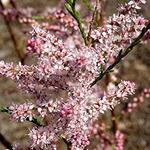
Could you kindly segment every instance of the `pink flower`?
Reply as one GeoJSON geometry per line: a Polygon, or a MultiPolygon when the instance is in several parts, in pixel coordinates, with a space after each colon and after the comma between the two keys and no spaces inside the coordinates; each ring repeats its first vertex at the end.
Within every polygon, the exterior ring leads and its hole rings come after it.
{"type": "Polygon", "coordinates": [[[32,141],[32,147],[40,146],[42,149],[45,148],[54,148],[55,146],[55,141],[56,137],[53,129],[52,131],[50,127],[40,127],[38,128],[33,128],[28,135],[29,135],[29,136],[32,141]]]}
{"type": "MultiPolygon", "coordinates": [[[[42,117],[44,126],[35,127],[30,131],[29,136],[31,140],[31,147],[35,148],[39,147],[43,149],[56,149],[56,141],[57,143],[62,135],[63,135],[67,141],[71,143],[73,150],[83,150],[86,146],[90,144],[89,139],[91,133],[89,129],[98,118],[100,113],[103,113],[108,110],[113,108],[128,96],[134,94],[135,88],[135,84],[128,81],[122,81],[117,85],[109,83],[106,90],[102,90],[98,84],[93,87],[90,87],[90,83],[99,75],[100,71],[103,73],[109,65],[113,63],[120,52],[125,52],[126,49],[139,34],[147,21],[142,16],[138,15],[137,11],[140,7],[139,3],[144,3],[144,0],[131,0],[130,2],[120,6],[117,13],[110,17],[104,26],[93,31],[91,36],[93,44],[88,47],[83,45],[80,40],[76,37],[77,44],[73,42],[76,36],[72,36],[70,32],[64,39],[58,38],[54,31],[48,31],[48,27],[51,27],[52,30],[56,29],[58,24],[62,24],[58,30],[62,31],[62,26],[76,29],[76,24],[73,19],[61,11],[55,12],[55,19],[60,20],[56,24],[56,26],[49,26],[45,22],[42,26],[35,24],[32,31],[30,32],[31,36],[27,43],[27,49],[30,54],[34,53],[36,57],[36,61],[34,65],[25,65],[10,63],[5,63],[0,60],[0,75],[8,77],[15,81],[20,89],[30,95],[35,104],[30,103],[26,103],[19,105],[13,105],[9,107],[11,118],[20,121],[24,121],[27,119],[32,120],[35,114],[36,114],[42,117]],[[50,121],[44,121],[49,117],[50,121]]],[[[115,137],[116,150],[122,150],[123,144],[123,134],[119,131],[117,131],[115,137]]],[[[145,36],[149,37],[149,30],[145,36]]],[[[139,101],[144,101],[141,97],[139,101]]],[[[132,107],[136,107],[135,103],[132,107]]],[[[150,95],[147,92],[147,97],[150,95]]],[[[112,79],[116,81],[115,77],[112,79]]]]}
{"type": "Polygon", "coordinates": [[[13,105],[9,107],[10,115],[11,113],[11,118],[15,120],[20,121],[22,122],[27,120],[27,119],[31,121],[32,121],[34,114],[33,115],[33,110],[35,107],[36,106],[31,103],[26,103],[19,105],[13,104],[13,105]]]}
{"type": "Polygon", "coordinates": [[[118,129],[115,134],[115,150],[121,150],[125,149],[123,148],[124,144],[124,135],[125,134],[121,133],[118,129]]]}

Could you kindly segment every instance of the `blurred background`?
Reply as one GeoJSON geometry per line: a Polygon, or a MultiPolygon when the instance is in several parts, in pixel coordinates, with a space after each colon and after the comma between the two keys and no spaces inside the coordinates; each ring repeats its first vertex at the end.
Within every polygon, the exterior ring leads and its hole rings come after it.
{"type": "MultiPolygon", "coordinates": [[[[145,99],[145,101],[136,108],[133,112],[128,115],[121,121],[119,125],[121,126],[123,133],[125,133],[125,150],[150,150],[150,99],[145,99]]],[[[150,44],[146,44],[144,45],[140,45],[136,47],[134,51],[128,55],[126,59],[119,65],[121,79],[129,80],[135,82],[137,86],[137,92],[146,87],[149,88],[150,86],[150,44]]],[[[27,135],[28,131],[32,126],[32,124],[28,122],[20,123],[15,122],[10,120],[8,114],[0,114],[0,133],[5,136],[6,139],[12,143],[20,143],[23,145],[27,144],[27,135]]],[[[0,78],[0,106],[8,106],[14,103],[24,102],[28,96],[26,95],[16,88],[16,84],[10,80],[6,78],[0,78]]],[[[8,62],[18,62],[18,56],[14,48],[14,46],[4,20],[3,16],[1,14],[0,19],[0,60],[4,60],[8,62]]],[[[16,0],[17,4],[17,7],[30,8],[35,8],[36,11],[41,11],[50,6],[59,5],[60,0],[16,0]]],[[[25,31],[30,29],[31,27],[27,25],[23,27],[16,22],[11,22],[11,26],[17,40],[19,53],[22,57],[25,53],[25,48],[27,36],[24,33],[25,31]]],[[[125,0],[107,0],[106,10],[106,14],[109,15],[116,11],[118,3],[125,2],[125,0]]],[[[143,13],[146,18],[150,20],[150,0],[147,0],[147,4],[142,9],[140,13],[143,13]]],[[[105,114],[100,118],[104,118],[109,124],[110,114],[109,112],[105,114]]],[[[25,60],[25,64],[31,63],[31,58],[27,56],[25,60]]],[[[5,8],[10,7],[9,1],[5,0],[5,8]]],[[[120,108],[123,104],[116,107],[116,113],[119,113],[120,108]]],[[[0,142],[0,150],[4,150],[5,148],[0,142]]]]}

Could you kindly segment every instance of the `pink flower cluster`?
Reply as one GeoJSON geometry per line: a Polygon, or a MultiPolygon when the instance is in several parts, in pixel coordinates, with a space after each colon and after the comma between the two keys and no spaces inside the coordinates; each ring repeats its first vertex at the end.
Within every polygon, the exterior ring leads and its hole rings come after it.
{"type": "Polygon", "coordinates": [[[122,112],[123,115],[127,115],[125,114],[130,113],[137,107],[138,107],[139,104],[144,102],[145,98],[150,98],[150,89],[146,88],[141,92],[141,94],[133,98],[132,101],[130,101],[127,105],[127,106],[122,112]]]}
{"type": "MultiPolygon", "coordinates": [[[[31,39],[28,40],[27,47],[27,51],[31,54],[35,54],[37,62],[32,66],[17,64],[0,62],[0,74],[4,76],[8,77],[17,82],[19,88],[32,96],[35,101],[34,105],[29,103],[25,103],[21,105],[14,105],[9,107],[12,118],[17,120],[24,121],[28,118],[32,119],[33,116],[38,115],[42,118],[45,124],[41,127],[35,127],[30,131],[29,136],[32,141],[31,147],[38,147],[51,149],[56,146],[57,141],[63,136],[68,141],[71,143],[72,150],[82,150],[90,143],[89,141],[90,133],[89,128],[98,117],[100,113],[104,113],[106,110],[114,108],[120,101],[126,99],[128,95],[133,95],[135,87],[134,83],[127,81],[121,81],[119,84],[115,85],[110,84],[105,92],[97,85],[90,87],[90,83],[99,75],[99,70],[102,65],[103,69],[111,63],[112,63],[120,51],[125,49],[140,32],[147,21],[143,17],[138,15],[136,10],[140,3],[145,1],[132,0],[123,6],[121,4],[118,14],[114,15],[108,19],[105,26],[97,30],[93,31],[92,37],[95,41],[94,46],[87,47],[82,45],[78,48],[74,47],[72,48],[54,35],[43,29],[38,25],[33,25],[33,30],[31,33],[31,39]],[[30,111],[34,109],[35,114],[30,111]],[[45,121],[45,120],[49,119],[49,121],[45,121]]],[[[61,17],[61,22],[69,24],[70,20],[66,22],[63,14],[58,13],[56,17],[61,17]]],[[[115,137],[122,138],[118,132],[115,137]]]]}
{"type": "Polygon", "coordinates": [[[107,87],[106,99],[108,99],[112,101],[112,105],[111,105],[112,107],[114,103],[116,106],[115,102],[116,104],[117,100],[124,99],[126,99],[128,95],[130,95],[134,94],[135,88],[135,84],[128,81],[122,81],[122,82],[117,85],[119,86],[116,86],[112,83],[110,81],[110,83],[107,87]]]}
{"type": "Polygon", "coordinates": [[[27,120],[27,119],[31,121],[33,118],[33,112],[32,112],[35,106],[33,104],[29,103],[25,103],[20,105],[13,104],[13,105],[9,107],[9,110],[11,114],[11,118],[15,120],[18,120],[22,122],[27,120]]]}
{"type": "Polygon", "coordinates": [[[115,134],[115,150],[121,150],[125,149],[123,148],[124,142],[124,135],[125,134],[121,133],[118,129],[115,134]]]}
{"type": "Polygon", "coordinates": [[[78,29],[77,24],[75,20],[72,19],[74,18],[72,18],[60,10],[59,10],[55,12],[54,15],[58,21],[59,19],[60,21],[60,23],[65,25],[67,27],[74,28],[74,30],[77,30],[78,29]]]}
{"type": "Polygon", "coordinates": [[[130,2],[125,4],[126,5],[120,5],[118,9],[118,13],[113,15],[113,16],[108,18],[103,27],[99,27],[99,28],[93,31],[91,36],[95,42],[95,47],[98,51],[99,57],[100,59],[98,60],[102,63],[103,67],[103,68],[107,68],[107,66],[113,62],[118,55],[121,50],[124,51],[125,51],[128,46],[130,45],[133,40],[133,39],[137,37],[141,31],[141,28],[143,28],[148,20],[147,20],[142,16],[138,14],[137,10],[140,9],[139,3],[145,3],[145,0],[142,1],[132,0],[130,2]]]}
{"type": "Polygon", "coordinates": [[[112,139],[111,136],[106,133],[106,128],[107,128],[105,123],[99,123],[101,124],[96,123],[96,124],[91,127],[90,126],[90,130],[92,134],[92,135],[96,137],[96,140],[98,140],[98,143],[94,149],[95,150],[105,150],[109,149],[109,146],[114,144],[114,136],[112,139]]]}
{"type": "Polygon", "coordinates": [[[112,146],[114,146],[114,149],[117,150],[123,150],[124,142],[124,134],[118,129],[116,129],[115,133],[112,135],[110,135],[106,132],[108,132],[107,129],[107,127],[105,123],[101,123],[101,124],[96,123],[91,129],[90,127],[90,130],[94,136],[95,136],[98,141],[99,144],[96,145],[96,149],[95,147],[94,150],[106,150],[111,149],[112,146]]]}

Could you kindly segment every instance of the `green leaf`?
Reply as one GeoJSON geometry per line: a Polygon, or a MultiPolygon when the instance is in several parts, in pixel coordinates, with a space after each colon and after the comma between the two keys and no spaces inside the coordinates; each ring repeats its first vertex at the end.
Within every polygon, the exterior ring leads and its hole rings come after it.
{"type": "Polygon", "coordinates": [[[41,122],[41,118],[39,117],[34,118],[36,117],[34,117],[31,122],[32,122],[40,126],[42,121],[41,122]]]}
{"type": "Polygon", "coordinates": [[[71,6],[74,2],[74,0],[67,0],[66,2],[71,6]]]}
{"type": "Polygon", "coordinates": [[[32,19],[39,20],[41,20],[45,18],[42,16],[32,16],[32,19]]]}
{"type": "Polygon", "coordinates": [[[33,116],[32,120],[29,120],[29,118],[25,118],[27,119],[25,120],[33,123],[39,126],[42,126],[42,122],[41,124],[42,121],[41,117],[36,117],[38,116],[34,117],[33,116]]]}
{"type": "Polygon", "coordinates": [[[78,25],[80,32],[85,43],[85,45],[89,44],[87,42],[86,34],[83,27],[80,16],[80,12],[79,12],[76,10],[75,9],[76,0],[68,0],[67,2],[66,0],[65,7],[67,10],[72,16],[76,21],[78,25]]]}
{"type": "Polygon", "coordinates": [[[79,12],[75,10],[74,12],[76,17],[79,21],[81,20],[80,13],[79,12]]]}
{"type": "Polygon", "coordinates": [[[71,6],[67,3],[65,3],[65,7],[71,15],[73,15],[73,11],[71,6]]]}
{"type": "Polygon", "coordinates": [[[4,112],[8,113],[10,111],[6,108],[2,107],[0,107],[0,112],[4,112]]]}

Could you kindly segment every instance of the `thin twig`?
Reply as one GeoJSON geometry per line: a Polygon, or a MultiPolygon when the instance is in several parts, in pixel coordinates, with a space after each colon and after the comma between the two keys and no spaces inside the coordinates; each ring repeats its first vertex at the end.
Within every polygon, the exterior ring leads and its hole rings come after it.
{"type": "Polygon", "coordinates": [[[72,146],[71,142],[66,140],[66,138],[61,135],[61,139],[63,140],[67,147],[67,150],[71,150],[71,144],[72,146]]]}
{"type": "Polygon", "coordinates": [[[97,8],[98,6],[97,11],[96,18],[96,22],[98,26],[102,26],[104,22],[104,18],[106,17],[106,1],[108,0],[97,0],[97,6],[98,4],[97,8]]]}
{"type": "Polygon", "coordinates": [[[112,122],[112,129],[114,134],[115,134],[118,128],[118,124],[117,123],[115,113],[113,108],[111,111],[112,118],[111,116],[112,122]]]}
{"type": "Polygon", "coordinates": [[[10,4],[13,5],[11,6],[17,10],[17,8],[16,1],[14,0],[10,0],[10,4]]]}
{"type": "MultiPolygon", "coordinates": [[[[8,31],[10,35],[12,41],[15,49],[18,56],[18,58],[19,58],[21,63],[24,64],[24,59],[21,55],[20,50],[19,51],[17,41],[13,32],[13,30],[7,17],[8,16],[3,15],[4,20],[8,31]]],[[[1,0],[0,1],[0,5],[3,11],[5,11],[5,8],[1,0]]]]}
{"type": "Polygon", "coordinates": [[[90,41],[91,43],[91,37],[90,39],[91,36],[92,28],[94,21],[97,9],[97,5],[96,5],[92,16],[92,20],[91,18],[89,29],[87,38],[89,42],[90,41]]]}
{"type": "Polygon", "coordinates": [[[104,22],[103,18],[105,17],[105,13],[104,13],[106,8],[105,7],[104,8],[105,4],[102,0],[96,0],[96,4],[92,15],[92,19],[91,19],[89,28],[88,32],[87,41],[88,39],[88,44],[89,46],[92,42],[91,34],[92,30],[92,28],[96,23],[96,28],[102,26],[103,24],[103,20],[104,22]]]}
{"type": "Polygon", "coordinates": [[[0,132],[0,141],[2,144],[3,145],[7,148],[7,149],[12,150],[12,145],[0,132]]]}
{"type": "Polygon", "coordinates": [[[84,27],[83,26],[81,21],[80,14],[75,8],[76,2],[76,0],[70,1],[71,0],[66,0],[65,6],[67,10],[76,21],[78,25],[78,27],[80,31],[82,37],[84,41],[85,45],[89,45],[88,44],[87,38],[84,27]]]}

